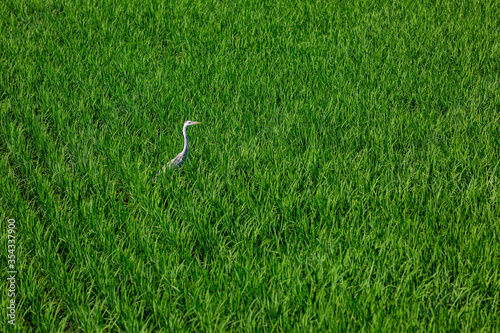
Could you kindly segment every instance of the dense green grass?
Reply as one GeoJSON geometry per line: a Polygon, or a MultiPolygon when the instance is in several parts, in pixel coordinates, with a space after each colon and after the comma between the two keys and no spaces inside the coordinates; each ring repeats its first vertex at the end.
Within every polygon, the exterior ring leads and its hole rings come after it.
{"type": "MultiPolygon", "coordinates": [[[[0,185],[1,249],[7,249],[7,219],[17,220],[18,331],[228,331],[324,331],[328,330],[379,331],[500,331],[500,3],[496,1],[241,1],[96,1],[5,0],[0,2],[0,185]],[[182,149],[181,125],[187,119],[204,123],[189,129],[191,152],[183,171],[164,174],[154,188],[150,182],[160,167],[182,149]]],[[[12,328],[4,321],[8,301],[5,282],[1,283],[1,331],[12,328]]],[[[6,274],[7,251],[1,252],[2,276],[6,274]]]]}

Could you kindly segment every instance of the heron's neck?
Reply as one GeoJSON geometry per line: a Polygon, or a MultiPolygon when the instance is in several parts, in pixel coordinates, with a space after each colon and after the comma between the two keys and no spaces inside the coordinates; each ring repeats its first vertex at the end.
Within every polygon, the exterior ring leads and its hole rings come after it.
{"type": "Polygon", "coordinates": [[[185,126],[183,127],[184,143],[184,148],[182,152],[185,153],[188,151],[188,138],[187,133],[186,129],[187,131],[187,126],[185,126]]]}

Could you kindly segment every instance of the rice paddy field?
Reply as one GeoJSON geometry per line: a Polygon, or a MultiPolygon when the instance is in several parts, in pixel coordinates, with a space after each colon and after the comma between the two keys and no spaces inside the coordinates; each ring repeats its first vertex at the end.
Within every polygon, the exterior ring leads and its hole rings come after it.
{"type": "Polygon", "coordinates": [[[2,271],[0,332],[189,332],[460,331],[500,331],[500,1],[356,1],[74,0],[5,0],[0,2],[0,254],[2,271]],[[151,181],[161,167],[183,149],[182,124],[187,120],[203,122],[188,128],[190,155],[183,169],[162,174],[154,187],[151,181]],[[15,300],[15,326],[8,322],[8,306],[15,300]],[[15,298],[7,279],[15,268],[15,298]]]}

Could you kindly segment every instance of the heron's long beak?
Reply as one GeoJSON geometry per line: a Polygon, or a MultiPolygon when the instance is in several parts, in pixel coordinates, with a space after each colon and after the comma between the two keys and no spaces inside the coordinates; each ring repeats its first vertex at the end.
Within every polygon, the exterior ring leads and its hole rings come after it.
{"type": "Polygon", "coordinates": [[[193,122],[192,125],[201,124],[201,122],[193,122]]]}

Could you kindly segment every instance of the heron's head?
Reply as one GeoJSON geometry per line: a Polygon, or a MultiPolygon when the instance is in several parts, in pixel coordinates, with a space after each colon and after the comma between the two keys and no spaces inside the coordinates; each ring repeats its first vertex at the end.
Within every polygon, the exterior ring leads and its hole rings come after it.
{"type": "Polygon", "coordinates": [[[184,126],[188,126],[193,125],[201,124],[201,122],[190,121],[186,121],[184,125],[184,126]]]}

